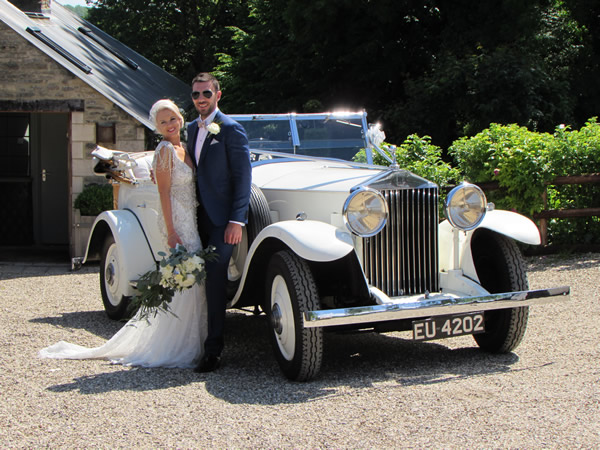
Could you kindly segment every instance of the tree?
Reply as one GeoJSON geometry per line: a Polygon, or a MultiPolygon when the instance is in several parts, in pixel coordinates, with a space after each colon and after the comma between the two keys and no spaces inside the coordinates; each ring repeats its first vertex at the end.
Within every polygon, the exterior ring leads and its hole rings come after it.
{"type": "Polygon", "coordinates": [[[223,107],[230,112],[267,113],[344,109],[367,110],[372,121],[382,121],[390,142],[400,142],[413,133],[432,136],[432,142],[445,148],[459,136],[474,135],[492,123],[516,124],[540,131],[552,131],[558,122],[580,126],[596,113],[600,98],[600,88],[595,79],[600,63],[600,37],[592,32],[600,23],[600,8],[594,0],[501,0],[483,2],[469,0],[193,0],[93,0],[98,7],[89,12],[91,21],[187,83],[197,71],[215,71],[224,82],[223,107]]]}
{"type": "Polygon", "coordinates": [[[164,69],[184,81],[189,83],[197,72],[214,70],[218,52],[228,52],[231,44],[232,32],[229,27],[240,22],[247,14],[244,0],[118,0],[95,0],[91,3],[96,7],[90,9],[88,20],[164,69]]]}
{"type": "Polygon", "coordinates": [[[78,5],[74,6],[70,5],[64,5],[64,7],[70,10],[74,13],[76,14],[80,17],[87,20],[89,8],[82,6],[78,5]]]}
{"type": "Polygon", "coordinates": [[[457,137],[476,133],[493,122],[515,123],[539,130],[552,130],[557,123],[573,121],[574,102],[570,96],[569,67],[577,57],[581,44],[580,30],[559,0],[499,0],[492,2],[433,0],[317,0],[309,3],[299,0],[250,0],[250,21],[246,28],[238,28],[233,54],[223,55],[220,68],[229,78],[229,85],[234,86],[236,111],[253,112],[273,112],[302,111],[317,104],[323,109],[367,109],[372,120],[382,120],[390,141],[401,141],[412,133],[431,135],[438,145],[447,146],[457,137]]]}
{"type": "Polygon", "coordinates": [[[522,2],[514,0],[492,2],[439,2],[442,25],[438,38],[439,48],[429,68],[422,75],[407,80],[406,98],[387,107],[384,116],[394,122],[402,124],[396,132],[400,134],[414,132],[431,134],[437,144],[447,146],[458,137],[477,133],[492,123],[515,123],[543,131],[552,130],[557,123],[572,120],[572,103],[569,97],[568,58],[561,60],[557,55],[565,54],[575,42],[558,40],[558,33],[564,23],[547,19],[558,15],[554,4],[545,0],[522,2]]]}
{"type": "Polygon", "coordinates": [[[420,72],[430,59],[427,28],[431,21],[436,22],[437,12],[430,1],[414,0],[380,0],[376,2],[365,0],[320,0],[309,2],[298,0],[250,0],[251,20],[247,28],[238,30],[236,51],[223,60],[222,70],[230,75],[232,84],[238,86],[238,92],[246,90],[245,97],[239,99],[239,108],[245,107],[254,112],[272,112],[303,111],[315,104],[327,110],[342,108],[378,110],[390,99],[403,96],[403,80],[420,72]],[[251,104],[245,103],[249,91],[251,104]]]}
{"type": "Polygon", "coordinates": [[[576,34],[580,40],[579,50],[570,70],[571,84],[570,96],[575,100],[575,123],[579,126],[583,125],[589,119],[598,115],[598,105],[600,105],[600,84],[597,79],[600,72],[600,35],[597,30],[600,29],[600,3],[595,0],[556,0],[560,5],[564,7],[565,15],[569,14],[571,34],[576,34]]]}

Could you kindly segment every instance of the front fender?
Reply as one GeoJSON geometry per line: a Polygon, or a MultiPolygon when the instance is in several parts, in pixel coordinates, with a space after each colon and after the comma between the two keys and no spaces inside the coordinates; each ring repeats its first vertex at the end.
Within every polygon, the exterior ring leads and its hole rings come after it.
{"type": "Polygon", "coordinates": [[[526,217],[515,212],[500,210],[493,210],[487,212],[482,222],[479,227],[489,229],[526,244],[539,245],[541,241],[539,230],[533,221],[526,217]]]}
{"type": "Polygon", "coordinates": [[[249,257],[261,242],[269,238],[275,238],[281,241],[302,258],[310,261],[321,262],[328,262],[342,258],[354,250],[353,240],[349,232],[344,231],[332,225],[323,222],[307,220],[301,221],[289,220],[275,223],[264,228],[257,236],[249,252],[249,257]]]}
{"type": "MultiPolygon", "coordinates": [[[[84,264],[89,259],[100,259],[105,240],[112,235],[119,250],[119,257],[120,279],[127,280],[137,280],[139,276],[156,267],[156,262],[151,251],[147,238],[136,216],[130,210],[105,211],[98,215],[92,227],[84,260],[84,264]]],[[[127,292],[122,293],[129,296],[134,294],[133,288],[127,283],[127,292]]]]}
{"type": "Polygon", "coordinates": [[[526,217],[514,212],[501,210],[487,211],[484,221],[475,229],[467,232],[458,231],[458,256],[459,266],[455,268],[454,242],[453,228],[447,220],[439,224],[439,244],[440,270],[445,271],[460,268],[467,277],[478,280],[471,253],[471,239],[475,230],[485,228],[508,237],[527,244],[536,245],[541,243],[539,231],[535,223],[526,217]]]}
{"type": "Polygon", "coordinates": [[[248,252],[238,290],[228,306],[234,306],[245,293],[263,289],[264,280],[253,279],[263,275],[267,264],[272,254],[284,248],[289,248],[300,257],[308,261],[323,263],[337,261],[354,251],[352,236],[347,232],[327,223],[309,220],[301,221],[288,220],[275,223],[264,228],[255,238],[248,252]]]}

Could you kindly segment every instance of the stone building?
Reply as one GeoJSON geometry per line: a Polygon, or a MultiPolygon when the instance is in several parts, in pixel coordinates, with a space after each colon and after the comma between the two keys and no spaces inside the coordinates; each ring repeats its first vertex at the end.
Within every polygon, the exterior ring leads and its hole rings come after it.
{"type": "Polygon", "coordinates": [[[188,109],[191,104],[188,85],[177,79],[59,4],[50,0],[0,0],[0,196],[3,200],[2,219],[0,223],[0,246],[26,250],[46,247],[62,249],[72,257],[84,256],[90,218],[81,218],[73,203],[86,184],[107,182],[92,173],[93,163],[90,151],[96,144],[126,151],[146,151],[145,130],[153,128],[148,119],[149,108],[159,98],[172,98],[181,108],[188,109]]]}

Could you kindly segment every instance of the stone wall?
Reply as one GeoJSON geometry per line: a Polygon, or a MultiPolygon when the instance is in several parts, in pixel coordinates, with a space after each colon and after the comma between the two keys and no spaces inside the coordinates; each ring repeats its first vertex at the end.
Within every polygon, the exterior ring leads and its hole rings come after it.
{"type": "MultiPolygon", "coordinates": [[[[102,178],[94,175],[92,171],[93,165],[89,147],[96,142],[96,123],[114,123],[116,142],[112,144],[98,143],[107,147],[128,151],[145,151],[145,130],[144,126],[87,84],[71,73],[2,22],[0,22],[0,104],[18,104],[21,111],[38,112],[49,112],[44,105],[55,104],[78,99],[84,108],[71,109],[70,140],[71,165],[70,170],[70,197],[71,205],[86,184],[102,182],[102,178]]],[[[81,242],[71,242],[71,253],[77,256],[81,255],[81,242]]],[[[77,216],[73,210],[72,230],[80,226],[73,222],[77,216]]],[[[0,110],[10,112],[5,107],[0,110]]]]}

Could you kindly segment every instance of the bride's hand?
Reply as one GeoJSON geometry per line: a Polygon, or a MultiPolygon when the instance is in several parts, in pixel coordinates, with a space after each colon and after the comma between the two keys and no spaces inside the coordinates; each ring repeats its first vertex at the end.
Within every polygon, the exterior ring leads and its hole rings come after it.
{"type": "Polygon", "coordinates": [[[176,232],[172,232],[168,237],[167,242],[169,248],[174,248],[179,244],[183,245],[182,241],[181,240],[176,232]]]}

